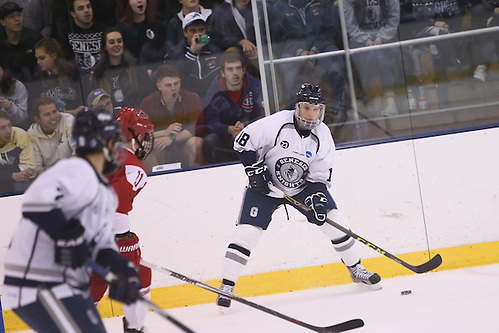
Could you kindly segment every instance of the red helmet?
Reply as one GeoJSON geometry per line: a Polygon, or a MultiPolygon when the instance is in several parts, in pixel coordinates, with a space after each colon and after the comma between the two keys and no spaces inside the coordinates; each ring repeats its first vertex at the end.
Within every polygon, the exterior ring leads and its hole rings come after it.
{"type": "Polygon", "coordinates": [[[144,111],[131,107],[123,107],[118,114],[116,119],[121,124],[121,131],[124,136],[130,140],[135,140],[139,146],[135,153],[139,159],[145,159],[148,154],[152,151],[154,144],[154,136],[153,134],[154,126],[149,117],[144,111]],[[142,133],[142,141],[140,141],[138,137],[142,133]]]}
{"type": "Polygon", "coordinates": [[[149,117],[144,111],[131,107],[123,107],[118,114],[116,118],[121,125],[121,130],[122,134],[130,140],[142,133],[144,138],[146,134],[150,134],[154,131],[154,126],[149,117]]]}

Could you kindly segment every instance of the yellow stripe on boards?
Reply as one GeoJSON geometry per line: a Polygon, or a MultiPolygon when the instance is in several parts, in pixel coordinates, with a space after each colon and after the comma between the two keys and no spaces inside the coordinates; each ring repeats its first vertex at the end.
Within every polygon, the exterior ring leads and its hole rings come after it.
{"type": "MultiPolygon", "coordinates": [[[[235,294],[241,297],[249,297],[330,286],[351,283],[350,275],[342,263],[330,264],[244,276],[239,279],[236,285],[235,294]]],[[[499,241],[467,245],[440,249],[429,253],[426,251],[396,255],[401,259],[415,266],[425,262],[438,253],[443,257],[442,265],[434,271],[448,270],[499,263],[499,241]]],[[[190,284],[184,284],[173,286],[153,289],[151,300],[164,309],[210,303],[215,302],[217,294],[190,284]]],[[[383,278],[414,274],[409,270],[394,261],[383,256],[363,260],[363,264],[368,270],[375,271],[383,278]]],[[[99,304],[98,310],[102,317],[105,318],[123,315],[121,304],[104,297],[99,304]]],[[[5,328],[6,332],[15,332],[29,329],[11,310],[3,312],[5,328]]],[[[218,288],[222,280],[212,280],[205,283],[218,288]]],[[[152,274],[163,274],[158,271],[152,274]]]]}

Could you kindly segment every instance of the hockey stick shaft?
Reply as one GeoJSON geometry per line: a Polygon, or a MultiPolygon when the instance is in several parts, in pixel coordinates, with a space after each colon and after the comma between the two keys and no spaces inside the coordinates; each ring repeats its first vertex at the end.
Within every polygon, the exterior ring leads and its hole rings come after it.
{"type": "MultiPolygon", "coordinates": [[[[369,247],[379,253],[391,259],[412,271],[419,274],[428,272],[438,267],[442,262],[442,257],[438,254],[428,261],[427,262],[417,266],[413,266],[392,254],[369,241],[350,230],[344,227],[332,220],[326,217],[326,222],[337,229],[341,231],[365,245],[369,247]]],[[[269,183],[269,188],[274,192],[278,194],[283,196],[290,204],[302,211],[305,212],[310,210],[310,208],[304,204],[298,201],[292,197],[286,194],[276,187],[273,184],[269,183]]]]}
{"type": "MultiPolygon", "coordinates": [[[[195,332],[179,321],[164,311],[163,309],[153,302],[144,297],[137,291],[139,300],[149,305],[150,308],[182,330],[187,333],[195,333],[195,332]]],[[[109,270],[103,267],[93,260],[88,258],[86,264],[98,275],[105,279],[107,283],[111,283],[117,279],[117,276],[109,270]]]]}
{"type": "Polygon", "coordinates": [[[70,314],[65,306],[60,299],[58,299],[50,289],[45,287],[40,287],[37,292],[37,297],[43,307],[57,327],[61,332],[68,333],[82,333],[82,331],[78,325],[70,314]]]}
{"type": "Polygon", "coordinates": [[[194,280],[184,275],[178,273],[145,260],[141,258],[141,264],[155,270],[169,275],[183,281],[194,285],[217,294],[222,295],[233,300],[249,306],[277,317],[317,332],[330,333],[340,332],[364,326],[362,319],[354,319],[349,321],[326,327],[321,327],[309,324],[288,316],[266,307],[226,292],[220,290],[212,286],[199,281],[194,280]]]}

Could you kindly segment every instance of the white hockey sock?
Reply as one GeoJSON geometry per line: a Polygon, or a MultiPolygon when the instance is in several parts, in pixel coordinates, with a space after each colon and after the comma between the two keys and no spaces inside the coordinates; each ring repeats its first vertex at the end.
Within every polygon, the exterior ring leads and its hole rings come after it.
{"type": "MultiPolygon", "coordinates": [[[[136,302],[129,305],[123,304],[123,311],[128,324],[129,328],[138,330],[142,329],[145,323],[146,316],[149,308],[147,304],[141,301],[136,302]]],[[[151,299],[150,287],[140,289],[140,293],[144,296],[143,297],[149,300],[151,299]]]]}
{"type": "Polygon", "coordinates": [[[241,224],[236,226],[233,237],[233,242],[229,244],[225,255],[223,267],[222,276],[225,279],[235,283],[238,279],[249,259],[252,250],[257,244],[262,232],[261,228],[245,224],[241,224]]]}
{"type": "MultiPolygon", "coordinates": [[[[336,228],[326,223],[320,227],[323,232],[330,238],[334,248],[339,254],[343,262],[348,266],[352,266],[356,264],[360,259],[354,239],[336,228]]],[[[348,229],[349,227],[347,219],[344,216],[338,209],[332,209],[328,214],[328,218],[348,229]]]]}

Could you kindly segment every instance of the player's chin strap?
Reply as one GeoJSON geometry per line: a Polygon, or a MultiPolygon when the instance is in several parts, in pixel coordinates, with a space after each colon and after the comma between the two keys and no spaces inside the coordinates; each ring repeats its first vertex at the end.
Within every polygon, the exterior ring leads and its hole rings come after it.
{"type": "MultiPolygon", "coordinates": [[[[337,223],[329,218],[326,217],[326,223],[332,226],[379,253],[391,259],[412,271],[419,274],[427,272],[435,269],[441,265],[442,261],[440,254],[437,254],[427,262],[417,266],[413,266],[383,249],[379,247],[348,229],[337,223]]],[[[292,205],[302,212],[305,212],[312,209],[283,192],[270,182],[268,184],[270,190],[288,201],[292,205]]]]}
{"type": "MultiPolygon", "coordinates": [[[[149,307],[160,315],[164,318],[168,320],[183,331],[187,333],[195,333],[195,332],[173,317],[167,313],[160,307],[156,304],[144,297],[137,291],[139,300],[148,304],[149,307]]],[[[92,259],[88,258],[86,262],[87,266],[91,268],[95,273],[103,278],[107,283],[111,283],[115,281],[117,277],[114,273],[100,265],[92,259]]]]}

